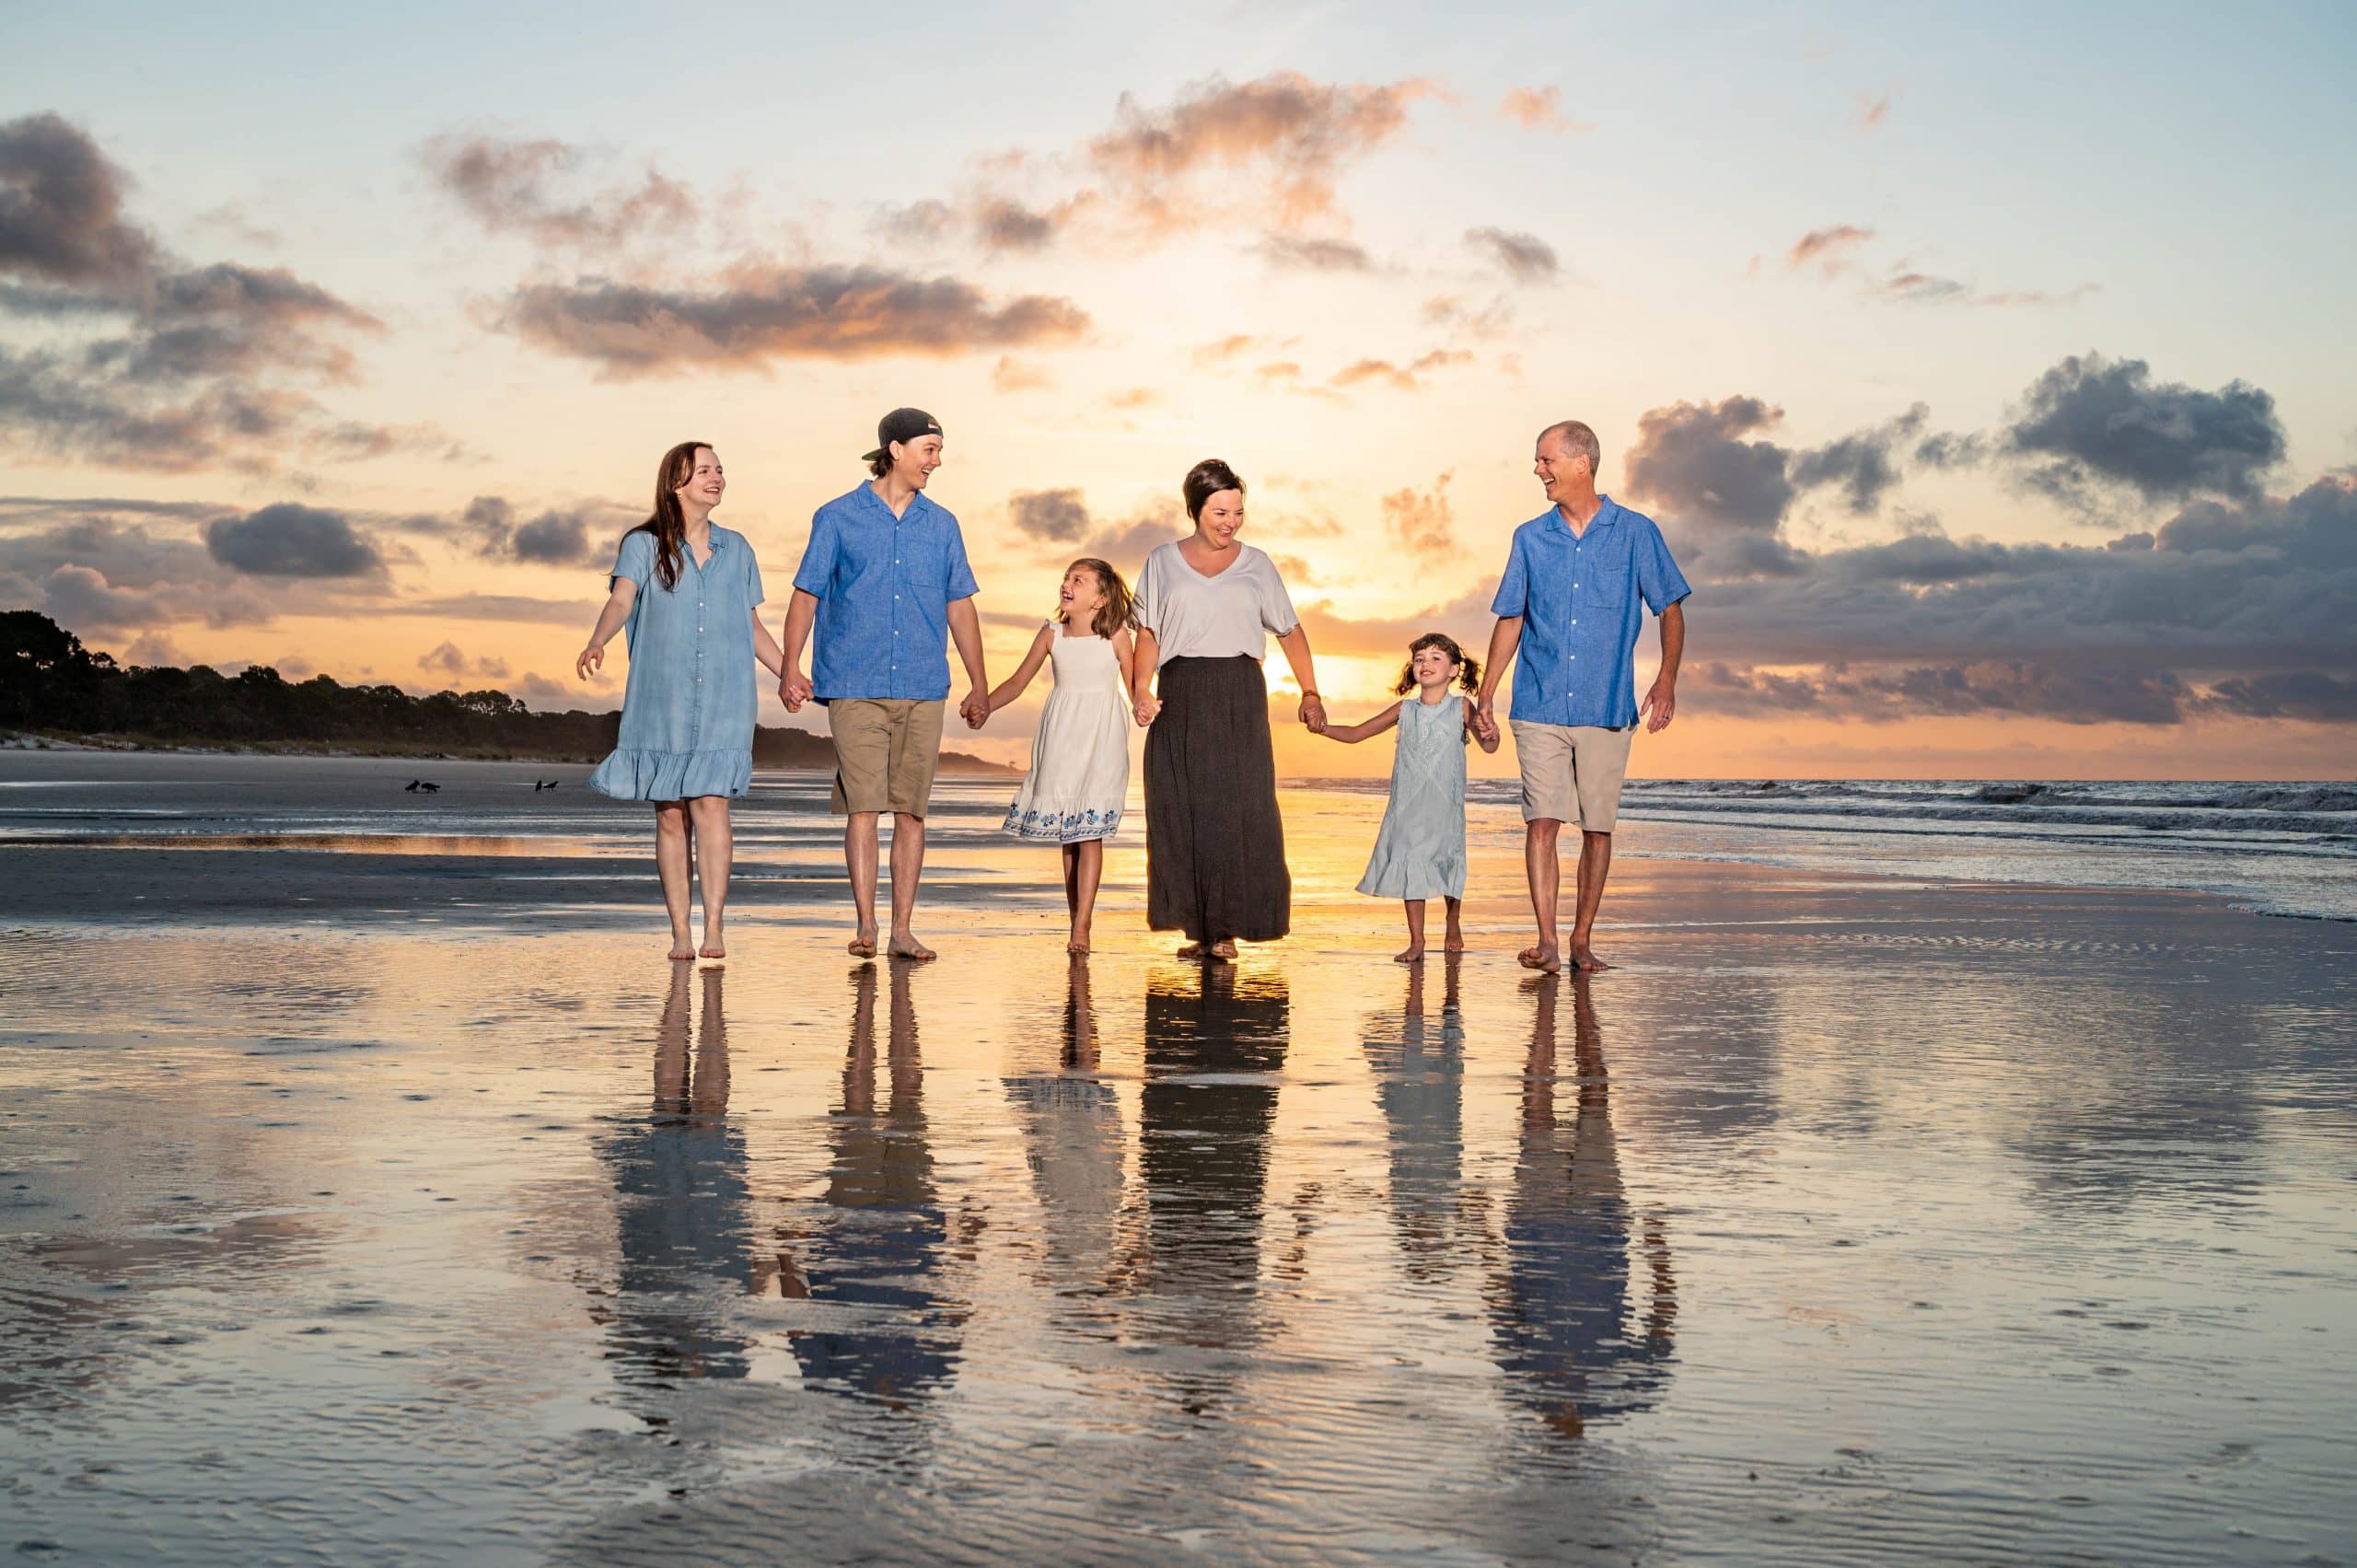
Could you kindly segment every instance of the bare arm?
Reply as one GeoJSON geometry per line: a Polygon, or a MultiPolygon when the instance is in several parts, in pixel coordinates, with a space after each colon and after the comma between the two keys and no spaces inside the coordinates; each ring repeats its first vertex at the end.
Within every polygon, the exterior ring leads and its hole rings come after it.
{"type": "Polygon", "coordinates": [[[955,601],[947,607],[947,620],[951,635],[969,678],[970,691],[958,710],[971,729],[981,729],[991,711],[979,618],[971,595],[955,601]]]}
{"type": "Polygon", "coordinates": [[[1482,736],[1486,747],[1494,750],[1498,733],[1493,709],[1494,692],[1506,669],[1517,652],[1523,626],[1523,617],[1499,617],[1494,625],[1478,699],[1477,733],[1482,736]]]}
{"type": "Polygon", "coordinates": [[[601,610],[588,642],[576,660],[576,672],[585,681],[602,666],[603,648],[629,617],[638,591],[637,584],[629,577],[619,577],[614,580],[609,599],[601,610]]]}
{"type": "Polygon", "coordinates": [[[1277,640],[1304,694],[1299,708],[1299,720],[1314,733],[1324,733],[1327,726],[1322,699],[1317,690],[1313,659],[1306,627],[1296,622],[1293,630],[1277,640]]]}
{"type": "Polygon", "coordinates": [[[1051,625],[1042,628],[1013,675],[988,694],[989,712],[994,713],[1010,704],[1024,692],[1048,656],[1056,629],[1051,625]]]}
{"type": "Polygon", "coordinates": [[[783,680],[787,671],[783,652],[767,630],[756,607],[751,612],[751,621],[755,642],[757,657],[762,666],[783,680]]]}
{"type": "Polygon", "coordinates": [[[1369,719],[1352,726],[1328,726],[1318,731],[1329,738],[1346,743],[1355,743],[1395,727],[1399,721],[1402,703],[1395,702],[1369,719]]]}
{"type": "Polygon", "coordinates": [[[1111,641],[1112,649],[1121,674],[1125,691],[1131,689],[1134,661],[1134,642],[1130,631],[1117,632],[1111,641]]]}
{"type": "Polygon", "coordinates": [[[785,668],[781,679],[780,697],[789,711],[796,712],[814,694],[810,679],[802,673],[802,653],[810,636],[819,602],[816,597],[796,587],[791,595],[784,627],[782,656],[785,668]]]}
{"type": "Polygon", "coordinates": [[[1675,682],[1682,655],[1685,638],[1683,600],[1667,607],[1659,617],[1662,646],[1662,663],[1656,678],[1641,706],[1641,715],[1647,717],[1647,733],[1656,733],[1668,726],[1675,715],[1675,682]]]}
{"type": "Polygon", "coordinates": [[[1151,629],[1139,628],[1132,654],[1130,678],[1134,716],[1141,726],[1150,724],[1159,712],[1160,703],[1151,689],[1158,666],[1158,639],[1151,629]]]}

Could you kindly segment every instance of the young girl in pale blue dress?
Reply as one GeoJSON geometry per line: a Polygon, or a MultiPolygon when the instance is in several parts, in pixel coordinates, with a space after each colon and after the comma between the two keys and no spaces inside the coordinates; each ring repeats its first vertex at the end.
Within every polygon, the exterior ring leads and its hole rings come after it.
{"type": "Polygon", "coordinates": [[[733,848],[728,800],[749,790],[756,705],[755,660],[783,679],[784,656],[757,614],[763,597],[759,566],[744,536],[710,522],[726,484],[717,454],[706,444],[687,441],[672,447],[661,460],[652,516],[624,536],[610,577],[610,597],[575,666],[584,680],[601,665],[604,648],[617,630],[626,630],[630,661],[617,748],[591,775],[590,786],[613,798],[652,802],[656,815],[657,867],[672,932],[672,960],[725,958],[723,924],[733,848]],[[691,940],[689,866],[691,830],[705,905],[702,947],[691,940]]]}
{"type": "Polygon", "coordinates": [[[1423,958],[1426,902],[1434,896],[1446,900],[1446,951],[1464,950],[1460,916],[1466,880],[1466,743],[1471,739],[1494,753],[1500,741],[1494,734],[1483,736],[1471,701],[1448,690],[1453,681],[1469,693],[1478,689],[1479,665],[1445,633],[1429,633],[1416,638],[1396,689],[1405,698],[1358,725],[1325,728],[1327,738],[1352,744],[1396,727],[1399,731],[1388,804],[1368,866],[1357,888],[1364,894],[1403,901],[1410,943],[1395,960],[1411,964],[1423,958]]]}

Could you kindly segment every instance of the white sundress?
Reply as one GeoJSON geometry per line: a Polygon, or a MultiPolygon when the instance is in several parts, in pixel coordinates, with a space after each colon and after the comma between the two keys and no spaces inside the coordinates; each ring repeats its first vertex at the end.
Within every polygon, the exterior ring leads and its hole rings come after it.
{"type": "Polygon", "coordinates": [[[1004,819],[1004,830],[1034,843],[1064,844],[1113,837],[1120,824],[1127,789],[1132,705],[1111,643],[1100,635],[1075,635],[1051,622],[1056,633],[1051,651],[1054,684],[1041,716],[1029,771],[1004,819]]]}
{"type": "Polygon", "coordinates": [[[1464,697],[1453,693],[1428,706],[1412,694],[1400,703],[1393,774],[1388,803],[1370,861],[1357,890],[1371,896],[1407,900],[1463,897],[1466,882],[1466,812],[1467,766],[1464,697]]]}

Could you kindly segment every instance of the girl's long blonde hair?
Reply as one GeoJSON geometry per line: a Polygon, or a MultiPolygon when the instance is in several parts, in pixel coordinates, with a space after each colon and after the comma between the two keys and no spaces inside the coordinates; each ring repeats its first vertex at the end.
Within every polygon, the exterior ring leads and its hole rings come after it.
{"type": "MultiPolygon", "coordinates": [[[[1086,568],[1097,577],[1105,598],[1095,613],[1093,629],[1095,634],[1108,639],[1132,625],[1134,610],[1133,594],[1120,575],[1109,563],[1097,558],[1078,558],[1068,565],[1067,572],[1075,567],[1086,568]]],[[[1067,620],[1068,612],[1060,609],[1056,618],[1060,623],[1067,620]]]]}

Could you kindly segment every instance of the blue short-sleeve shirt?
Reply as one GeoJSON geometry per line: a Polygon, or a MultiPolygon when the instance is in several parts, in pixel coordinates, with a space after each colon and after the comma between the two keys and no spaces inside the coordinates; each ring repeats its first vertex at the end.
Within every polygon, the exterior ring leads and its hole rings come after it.
{"type": "Polygon", "coordinates": [[[940,700],[949,691],[946,613],[949,604],[978,593],[956,517],[919,492],[899,517],[865,482],[819,508],[793,586],[818,599],[812,679],[816,700],[892,698],[940,700]]]}
{"type": "Polygon", "coordinates": [[[1653,520],[1600,494],[1601,509],[1578,536],[1553,507],[1517,528],[1492,608],[1493,614],[1524,619],[1509,716],[1519,721],[1623,729],[1637,723],[1633,653],[1647,609],[1657,615],[1692,592],[1653,520]]]}

